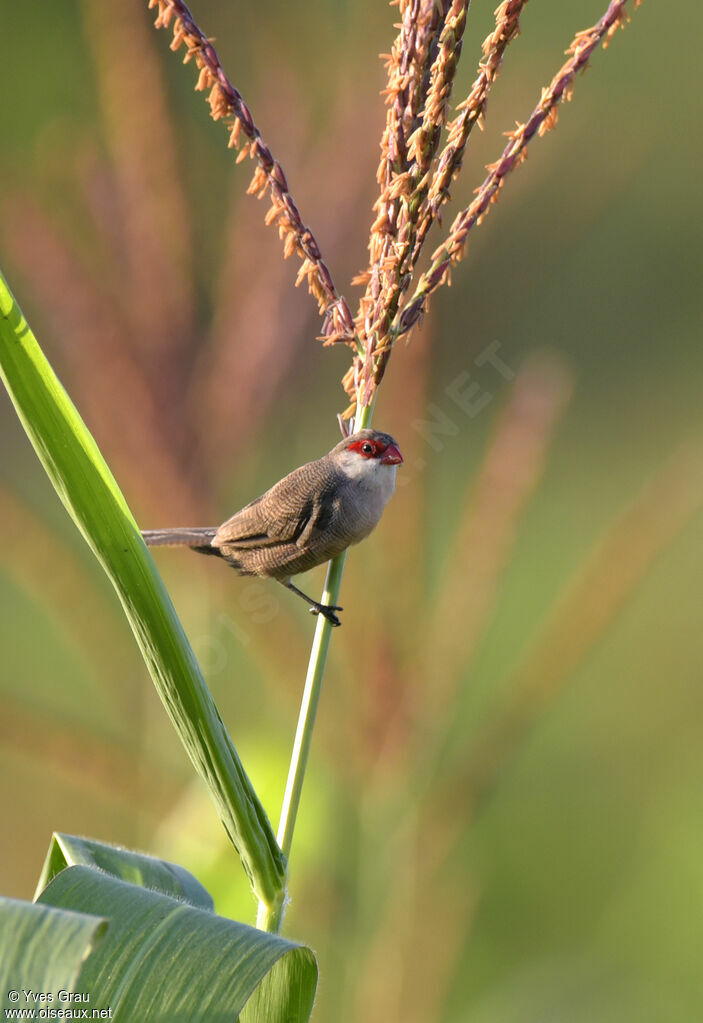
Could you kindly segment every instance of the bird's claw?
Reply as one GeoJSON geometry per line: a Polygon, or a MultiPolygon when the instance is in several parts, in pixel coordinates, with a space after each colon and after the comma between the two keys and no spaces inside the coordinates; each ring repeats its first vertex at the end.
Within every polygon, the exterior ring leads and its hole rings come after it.
{"type": "Polygon", "coordinates": [[[339,627],[342,623],[338,617],[334,612],[343,610],[342,606],[334,605],[310,606],[310,613],[314,615],[322,614],[330,623],[333,627],[339,627]]]}

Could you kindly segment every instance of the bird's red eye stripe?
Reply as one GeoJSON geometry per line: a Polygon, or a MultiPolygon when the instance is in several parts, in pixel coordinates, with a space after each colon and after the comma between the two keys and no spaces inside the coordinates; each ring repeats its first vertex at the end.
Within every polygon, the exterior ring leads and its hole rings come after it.
{"type": "Polygon", "coordinates": [[[377,457],[385,448],[376,442],[368,440],[359,440],[349,445],[348,450],[358,452],[362,457],[369,458],[377,457]]]}

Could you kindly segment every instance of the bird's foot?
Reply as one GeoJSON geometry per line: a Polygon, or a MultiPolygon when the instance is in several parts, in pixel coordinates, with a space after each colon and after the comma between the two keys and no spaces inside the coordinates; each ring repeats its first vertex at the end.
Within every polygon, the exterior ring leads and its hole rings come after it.
{"type": "Polygon", "coordinates": [[[310,613],[314,615],[322,614],[331,624],[333,626],[338,627],[342,624],[335,612],[344,610],[341,606],[333,605],[326,605],[315,602],[310,608],[310,613]]]}

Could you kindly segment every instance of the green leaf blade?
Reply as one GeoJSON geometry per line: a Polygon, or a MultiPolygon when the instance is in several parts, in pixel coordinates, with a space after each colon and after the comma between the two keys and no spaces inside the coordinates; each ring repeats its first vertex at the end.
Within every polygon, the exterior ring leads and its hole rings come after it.
{"type": "Polygon", "coordinates": [[[98,952],[85,965],[80,984],[91,992],[91,1005],[111,1007],[114,1020],[147,1023],[231,1023],[245,1010],[246,1023],[306,1023],[312,1010],[317,982],[317,969],[313,953],[305,947],[211,913],[150,890],[137,887],[85,866],[72,866],[57,875],[40,896],[40,903],[85,913],[99,909],[109,921],[109,931],[98,952]]]}
{"type": "Polygon", "coordinates": [[[121,880],[183,900],[193,906],[210,912],[214,911],[214,903],[209,893],[191,873],[179,865],[141,853],[93,840],[54,832],[37,889],[36,899],[60,871],[70,866],[83,865],[100,870],[121,880]]]}
{"type": "Polygon", "coordinates": [[[108,927],[107,921],[97,916],[49,906],[41,906],[0,897],[0,986],[3,1010],[41,1009],[42,1004],[33,1002],[25,997],[25,992],[30,991],[49,996],[54,1007],[58,1004],[60,991],[71,992],[76,991],[84,964],[104,937],[108,927]],[[17,1000],[12,996],[13,991],[18,994],[17,1000]]]}
{"type": "Polygon", "coordinates": [[[44,356],[4,279],[0,274],[0,374],[27,433],[55,489],[115,587],[159,695],[195,767],[206,782],[227,831],[240,856],[257,897],[265,906],[278,907],[285,899],[286,861],[216,708],[169,597],[127,505],[92,436],[44,356]]]}

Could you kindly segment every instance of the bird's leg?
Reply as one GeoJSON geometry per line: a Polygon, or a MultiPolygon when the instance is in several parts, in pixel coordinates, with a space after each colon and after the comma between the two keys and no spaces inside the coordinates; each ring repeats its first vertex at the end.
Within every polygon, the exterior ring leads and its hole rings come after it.
{"type": "Polygon", "coordinates": [[[281,580],[282,584],[309,603],[311,613],[316,615],[321,614],[334,626],[340,626],[341,622],[335,612],[343,610],[342,607],[334,605],[326,605],[312,599],[295,586],[290,580],[285,581],[281,580]]]}

